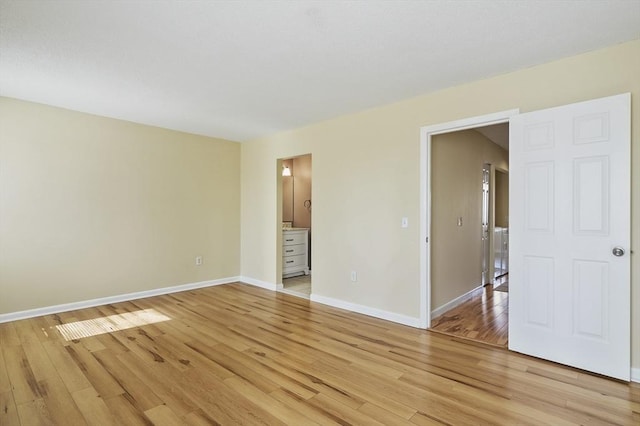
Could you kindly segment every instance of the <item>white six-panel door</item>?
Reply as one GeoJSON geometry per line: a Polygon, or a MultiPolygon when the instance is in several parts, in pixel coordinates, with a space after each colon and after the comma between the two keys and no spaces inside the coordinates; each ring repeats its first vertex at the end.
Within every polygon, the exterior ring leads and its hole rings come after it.
{"type": "Polygon", "coordinates": [[[630,93],[518,115],[510,119],[510,206],[509,349],[609,376],[629,381],[630,372],[630,93]]]}

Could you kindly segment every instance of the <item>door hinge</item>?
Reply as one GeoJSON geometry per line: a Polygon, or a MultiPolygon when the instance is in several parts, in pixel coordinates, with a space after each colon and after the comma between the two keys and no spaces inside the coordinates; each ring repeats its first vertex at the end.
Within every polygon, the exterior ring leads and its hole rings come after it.
{"type": "Polygon", "coordinates": [[[426,237],[426,243],[430,242],[429,241],[429,237],[426,237]]]}

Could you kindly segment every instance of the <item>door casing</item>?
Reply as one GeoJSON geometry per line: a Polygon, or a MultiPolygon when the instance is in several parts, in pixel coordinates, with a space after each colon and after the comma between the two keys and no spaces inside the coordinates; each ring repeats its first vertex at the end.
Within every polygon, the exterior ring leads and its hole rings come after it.
{"type": "Polygon", "coordinates": [[[420,328],[429,328],[431,323],[431,292],[430,269],[430,237],[431,231],[430,227],[431,215],[431,138],[435,135],[508,122],[511,117],[520,113],[518,108],[504,111],[428,126],[422,127],[420,133],[421,137],[420,148],[420,268],[420,328]]]}

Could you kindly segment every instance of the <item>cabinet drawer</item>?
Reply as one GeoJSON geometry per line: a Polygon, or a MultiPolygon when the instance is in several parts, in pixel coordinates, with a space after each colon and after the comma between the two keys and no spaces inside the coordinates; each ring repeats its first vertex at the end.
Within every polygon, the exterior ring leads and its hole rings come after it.
{"type": "Polygon", "coordinates": [[[306,254],[302,254],[302,255],[283,257],[283,268],[288,268],[307,265],[306,264],[306,254]]]}
{"type": "Polygon", "coordinates": [[[288,245],[283,247],[283,257],[290,256],[305,254],[306,254],[306,248],[305,244],[298,244],[296,245],[288,245]]]}
{"type": "Polygon", "coordinates": [[[292,233],[285,232],[283,236],[283,244],[284,246],[300,244],[305,244],[306,242],[307,234],[306,232],[302,232],[292,233]]]}

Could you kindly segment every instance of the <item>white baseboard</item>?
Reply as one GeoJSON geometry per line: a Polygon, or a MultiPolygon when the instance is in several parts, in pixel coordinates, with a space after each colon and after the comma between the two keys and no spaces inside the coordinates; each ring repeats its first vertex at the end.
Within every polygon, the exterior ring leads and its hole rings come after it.
{"type": "Polygon", "coordinates": [[[472,294],[474,291],[483,286],[479,286],[460,296],[450,301],[439,307],[432,310],[431,315],[431,319],[435,318],[439,316],[447,311],[452,309],[466,301],[472,294]]]}
{"type": "Polygon", "coordinates": [[[640,383],[640,368],[631,368],[631,381],[633,382],[640,383]]]}
{"type": "Polygon", "coordinates": [[[134,300],[149,297],[179,292],[240,281],[240,277],[229,277],[220,279],[199,282],[167,287],[144,291],[111,296],[96,299],[74,302],[27,310],[3,314],[0,314],[0,323],[19,320],[64,312],[115,303],[134,300]]]}
{"type": "Polygon", "coordinates": [[[253,278],[242,276],[238,278],[241,282],[259,287],[270,290],[275,291],[277,290],[277,285],[273,283],[268,282],[259,280],[253,278]]]}
{"type": "Polygon", "coordinates": [[[324,296],[318,295],[312,293],[310,297],[311,301],[320,303],[334,307],[347,310],[385,320],[398,323],[416,328],[420,328],[420,319],[374,308],[324,296]]]}

